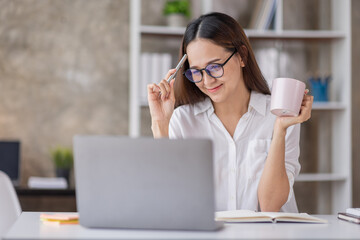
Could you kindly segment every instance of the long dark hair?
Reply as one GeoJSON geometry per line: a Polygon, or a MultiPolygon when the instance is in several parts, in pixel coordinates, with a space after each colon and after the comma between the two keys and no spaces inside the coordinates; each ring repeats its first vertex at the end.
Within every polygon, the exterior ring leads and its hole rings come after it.
{"type": "MultiPolygon", "coordinates": [[[[222,13],[214,12],[203,15],[193,21],[188,25],[184,34],[180,51],[180,59],[186,52],[186,50],[189,43],[197,38],[201,38],[209,40],[216,44],[225,48],[230,52],[232,52],[236,49],[245,64],[243,68],[244,83],[248,90],[253,90],[265,94],[271,94],[268,85],[261,72],[257,63],[248,39],[239,23],[231,17],[222,13]]],[[[176,107],[186,104],[194,104],[203,100],[206,96],[195,84],[186,79],[186,77],[182,74],[178,74],[175,83],[175,89],[176,107]]],[[[189,63],[187,60],[182,68],[182,72],[189,68],[189,63]]]]}

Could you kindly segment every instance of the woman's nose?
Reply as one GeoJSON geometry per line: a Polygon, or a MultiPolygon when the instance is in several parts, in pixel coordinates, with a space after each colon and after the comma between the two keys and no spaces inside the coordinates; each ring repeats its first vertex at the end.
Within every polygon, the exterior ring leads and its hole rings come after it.
{"type": "Polygon", "coordinates": [[[205,71],[203,71],[203,79],[204,85],[209,85],[213,82],[216,81],[214,80],[216,79],[211,76],[205,71]]]}

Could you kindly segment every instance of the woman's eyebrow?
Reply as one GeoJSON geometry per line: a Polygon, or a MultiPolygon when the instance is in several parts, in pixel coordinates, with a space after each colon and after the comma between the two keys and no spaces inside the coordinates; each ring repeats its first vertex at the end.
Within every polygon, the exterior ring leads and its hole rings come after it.
{"type": "MultiPolygon", "coordinates": [[[[213,59],[207,62],[206,65],[207,67],[208,64],[216,62],[222,60],[218,58],[214,59],[213,59]]],[[[194,68],[199,69],[199,67],[197,66],[190,66],[190,68],[194,68]]]]}

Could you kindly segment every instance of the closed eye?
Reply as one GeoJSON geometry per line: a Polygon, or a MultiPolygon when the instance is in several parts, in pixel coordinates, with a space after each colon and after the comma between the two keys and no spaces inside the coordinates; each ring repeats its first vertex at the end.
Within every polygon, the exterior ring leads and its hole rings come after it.
{"type": "Polygon", "coordinates": [[[217,71],[221,69],[221,65],[219,64],[211,64],[206,67],[206,69],[210,71],[217,71]]]}

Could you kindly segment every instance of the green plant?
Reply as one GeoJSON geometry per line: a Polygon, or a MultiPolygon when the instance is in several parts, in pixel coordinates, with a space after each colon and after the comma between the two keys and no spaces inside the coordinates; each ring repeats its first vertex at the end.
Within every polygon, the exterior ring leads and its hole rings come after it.
{"type": "Polygon", "coordinates": [[[165,16],[176,13],[178,14],[182,14],[186,16],[188,19],[190,16],[190,4],[188,0],[169,0],[167,1],[166,2],[163,11],[163,12],[165,16]]]}
{"type": "Polygon", "coordinates": [[[70,148],[62,147],[57,147],[51,151],[52,159],[57,169],[71,169],[73,165],[73,154],[71,149],[70,148]]]}

